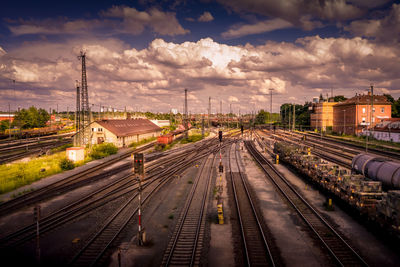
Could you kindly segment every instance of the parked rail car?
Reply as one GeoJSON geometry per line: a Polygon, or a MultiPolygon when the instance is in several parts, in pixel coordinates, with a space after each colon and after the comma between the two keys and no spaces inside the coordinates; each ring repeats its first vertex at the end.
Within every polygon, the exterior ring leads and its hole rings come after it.
{"type": "Polygon", "coordinates": [[[166,145],[172,143],[174,140],[179,139],[182,137],[183,136],[181,136],[184,131],[179,129],[174,131],[173,131],[170,133],[162,135],[157,137],[157,143],[161,145],[166,145]]]}
{"type": "MultiPolygon", "coordinates": [[[[395,234],[400,235],[400,190],[394,190],[386,192],[382,191],[382,180],[371,179],[362,174],[350,172],[332,163],[327,162],[313,155],[308,155],[306,147],[286,144],[282,142],[276,142],[274,148],[274,152],[278,154],[281,160],[293,166],[296,170],[338,197],[347,203],[361,214],[366,215],[371,220],[376,221],[383,226],[390,226],[390,229],[395,229],[395,234]]],[[[369,158],[356,156],[352,161],[364,166],[366,162],[373,162],[369,158]],[[363,161],[355,159],[358,157],[364,159],[363,161]]],[[[372,177],[377,177],[375,171],[372,177]]],[[[398,172],[392,171],[393,174],[398,172]]],[[[384,161],[376,161],[381,163],[384,161]]],[[[388,181],[383,179],[383,182],[388,181]]],[[[393,170],[394,168],[388,169],[393,170]]]]}
{"type": "Polygon", "coordinates": [[[395,162],[386,158],[378,157],[369,154],[361,153],[353,158],[352,163],[352,170],[358,173],[362,174],[368,178],[373,179],[371,180],[381,181],[383,185],[389,188],[394,189],[400,189],[400,162],[395,162]]]}

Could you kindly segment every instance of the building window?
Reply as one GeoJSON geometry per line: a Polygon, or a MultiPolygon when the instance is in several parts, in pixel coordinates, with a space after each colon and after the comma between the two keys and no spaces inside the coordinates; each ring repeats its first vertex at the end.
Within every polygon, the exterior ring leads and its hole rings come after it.
{"type": "Polygon", "coordinates": [[[381,113],[384,113],[385,112],[385,108],[383,107],[381,107],[381,113]]]}
{"type": "Polygon", "coordinates": [[[366,114],[364,113],[366,113],[366,108],[362,108],[362,113],[366,114]]]}
{"type": "Polygon", "coordinates": [[[366,118],[364,117],[362,117],[362,123],[365,123],[366,122],[366,118]]]}
{"type": "Polygon", "coordinates": [[[95,130],[95,128],[92,128],[92,132],[96,131],[95,130]]]}

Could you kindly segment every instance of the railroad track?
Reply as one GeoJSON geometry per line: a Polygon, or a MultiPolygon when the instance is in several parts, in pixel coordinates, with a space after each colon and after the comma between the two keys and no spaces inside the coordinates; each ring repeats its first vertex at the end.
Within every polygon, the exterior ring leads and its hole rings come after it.
{"type": "Polygon", "coordinates": [[[36,155],[34,154],[39,155],[43,154],[49,149],[58,147],[66,144],[71,143],[71,140],[62,140],[60,141],[59,140],[55,141],[37,144],[30,146],[24,145],[16,147],[8,148],[6,150],[0,151],[0,164],[4,164],[5,163],[15,161],[29,156],[36,155]]]}
{"type": "Polygon", "coordinates": [[[117,173],[127,168],[127,165],[123,165],[108,171],[95,175],[93,173],[130,156],[132,152],[140,152],[152,147],[154,143],[150,143],[140,148],[133,151],[126,152],[116,157],[101,164],[94,166],[76,174],[74,174],[62,180],[53,183],[31,192],[25,194],[0,204],[0,216],[7,214],[10,210],[14,211],[38,202],[71,190],[94,181],[117,173]]]}
{"type": "MultiPolygon", "coordinates": [[[[90,266],[101,265],[101,261],[104,257],[105,254],[121,232],[137,212],[138,210],[138,193],[137,193],[131,197],[116,211],[106,220],[103,224],[85,243],[74,256],[69,264],[75,266],[90,266]]],[[[160,179],[154,180],[155,182],[149,183],[143,192],[145,196],[141,203],[144,204],[163,186],[168,182],[172,176],[184,170],[195,162],[209,155],[212,151],[210,153],[210,148],[216,147],[215,140],[211,140],[210,142],[206,142],[196,150],[187,155],[183,161],[181,160],[171,165],[160,174],[160,179]]]]}
{"type": "Polygon", "coordinates": [[[291,135],[290,137],[286,136],[285,137],[276,135],[275,136],[276,139],[282,141],[298,146],[300,144],[302,144],[309,147],[312,147],[311,153],[317,156],[326,160],[337,164],[341,166],[346,168],[351,169],[351,161],[353,157],[347,154],[344,154],[343,151],[331,149],[328,147],[320,145],[316,145],[313,143],[308,141],[306,142],[302,141],[304,140],[293,138],[291,135]]]}
{"type": "Polygon", "coordinates": [[[235,144],[232,152],[232,145],[229,151],[229,166],[234,198],[241,234],[244,258],[246,266],[275,266],[275,256],[271,253],[270,246],[263,228],[261,218],[256,209],[254,201],[251,195],[245,178],[243,173],[240,169],[237,152],[237,144],[235,144]]]}
{"type": "MultiPolygon", "coordinates": [[[[131,174],[127,174],[91,193],[71,203],[60,209],[53,212],[40,220],[41,230],[41,234],[42,234],[77,218],[114,200],[131,193],[137,190],[137,182],[134,181],[131,174]]],[[[33,223],[5,236],[0,239],[0,247],[6,247],[17,246],[34,238],[36,233],[36,224],[33,223]]],[[[178,150],[178,152],[167,157],[157,157],[161,160],[154,163],[146,164],[146,172],[149,176],[148,179],[156,178],[162,174],[165,165],[172,164],[175,162],[183,160],[187,155],[178,150]]],[[[189,149],[188,152],[198,149],[196,145],[194,148],[189,149]]],[[[127,168],[131,168],[133,164],[129,163],[127,164],[127,168]]],[[[144,187],[149,180],[145,180],[144,187]]]]}
{"type": "Polygon", "coordinates": [[[167,247],[163,257],[162,266],[178,265],[191,266],[199,266],[200,262],[201,251],[206,221],[207,202],[210,189],[210,182],[211,181],[215,155],[212,155],[202,162],[201,168],[192,187],[182,212],[180,216],[174,233],[167,247]]]}
{"type": "MultiPolygon", "coordinates": [[[[364,153],[365,151],[365,146],[361,145],[362,144],[359,145],[349,142],[341,140],[335,139],[337,138],[322,136],[322,140],[336,144],[337,144],[351,148],[356,151],[357,155],[359,153],[364,153]]],[[[398,152],[386,150],[377,149],[377,148],[368,147],[368,152],[371,153],[388,158],[396,160],[400,160],[400,152],[398,152]]],[[[318,135],[311,133],[305,133],[307,136],[307,138],[310,137],[314,139],[318,139],[318,135]]]]}
{"type": "Polygon", "coordinates": [[[287,200],[300,216],[314,235],[314,236],[327,250],[339,266],[369,266],[364,260],[344,239],[319,213],[319,212],[310,205],[278,171],[274,167],[254,146],[252,142],[246,140],[245,144],[247,149],[262,169],[266,175],[287,200]]]}

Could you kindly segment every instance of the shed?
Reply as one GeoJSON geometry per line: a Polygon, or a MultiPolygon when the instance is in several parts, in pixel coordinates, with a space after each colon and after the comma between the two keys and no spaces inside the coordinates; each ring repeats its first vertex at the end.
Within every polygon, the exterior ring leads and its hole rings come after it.
{"type": "Polygon", "coordinates": [[[97,144],[105,142],[112,143],[119,147],[125,147],[134,142],[138,142],[144,139],[147,139],[157,137],[161,134],[162,129],[147,119],[138,118],[140,119],[112,120],[103,120],[92,123],[91,128],[91,140],[92,144],[97,144]]]}

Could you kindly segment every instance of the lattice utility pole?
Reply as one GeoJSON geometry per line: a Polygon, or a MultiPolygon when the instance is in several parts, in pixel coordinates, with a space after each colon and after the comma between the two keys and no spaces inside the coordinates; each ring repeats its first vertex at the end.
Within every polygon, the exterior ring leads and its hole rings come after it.
{"type": "Polygon", "coordinates": [[[75,123],[76,133],[74,142],[75,142],[74,146],[81,146],[81,137],[80,139],[81,131],[80,133],[81,127],[81,122],[80,117],[81,113],[80,108],[80,85],[78,80],[76,80],[76,104],[75,119],[75,123]]]}
{"type": "Polygon", "coordinates": [[[90,119],[90,110],[88,96],[87,78],[86,71],[86,57],[85,53],[81,51],[79,57],[78,55],[78,59],[80,59],[82,63],[82,70],[81,91],[81,126],[80,126],[82,133],[80,136],[81,138],[81,145],[85,145],[90,142],[89,141],[90,135],[90,130],[89,126],[91,122],[90,119]]]}
{"type": "Polygon", "coordinates": [[[187,89],[185,89],[185,98],[184,115],[184,119],[185,135],[186,140],[188,137],[188,116],[187,99],[187,89]]]}

